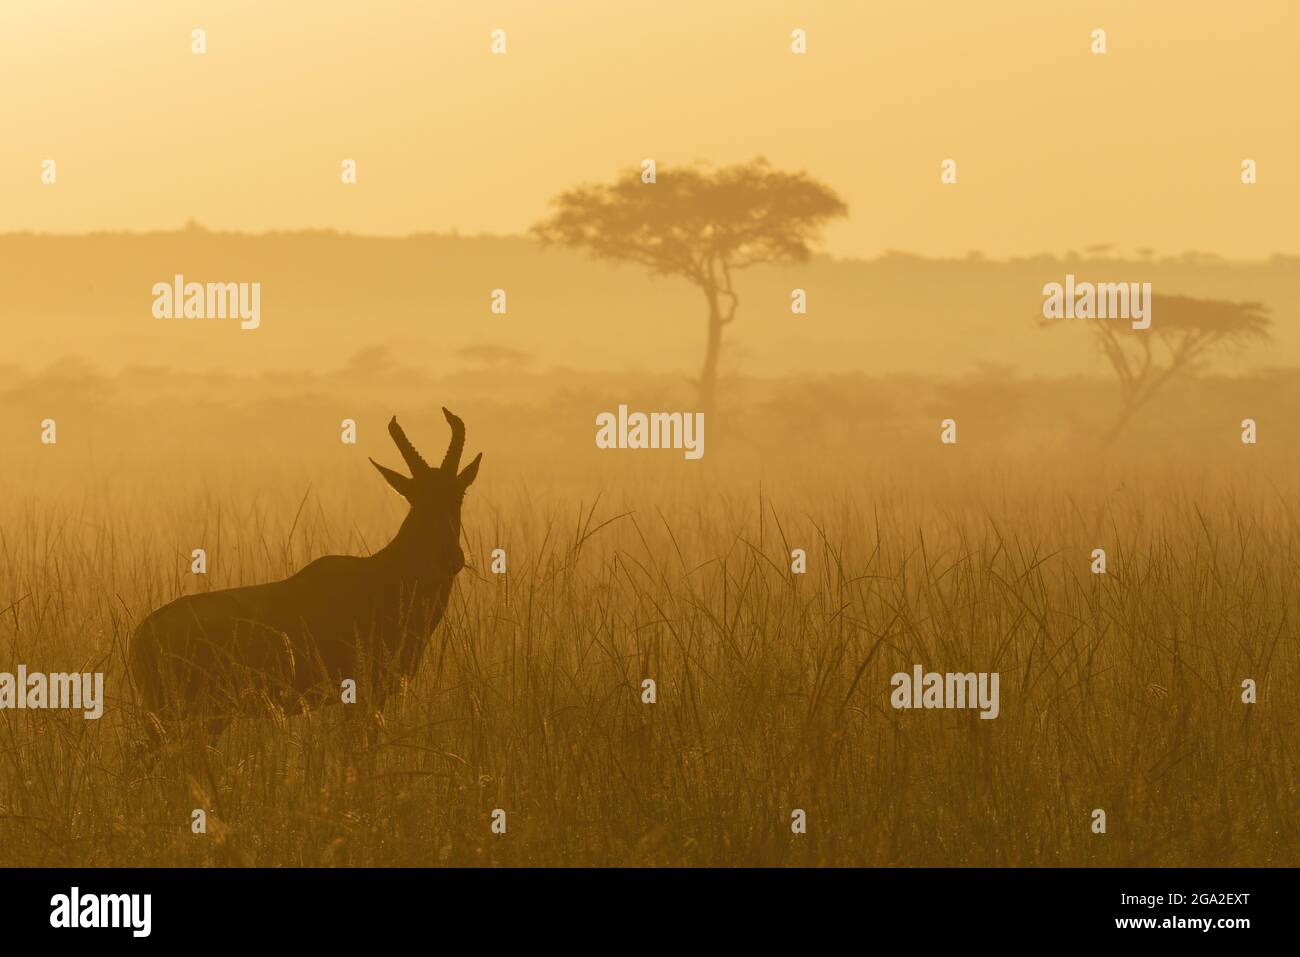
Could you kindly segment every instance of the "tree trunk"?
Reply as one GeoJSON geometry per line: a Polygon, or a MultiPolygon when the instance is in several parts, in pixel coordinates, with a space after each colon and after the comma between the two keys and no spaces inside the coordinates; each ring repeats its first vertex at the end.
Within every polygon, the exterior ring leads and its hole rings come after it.
{"type": "Polygon", "coordinates": [[[699,401],[707,421],[715,409],[717,381],[717,373],[720,356],[723,319],[719,306],[716,289],[705,289],[709,307],[709,312],[705,358],[699,381],[699,401]]]}

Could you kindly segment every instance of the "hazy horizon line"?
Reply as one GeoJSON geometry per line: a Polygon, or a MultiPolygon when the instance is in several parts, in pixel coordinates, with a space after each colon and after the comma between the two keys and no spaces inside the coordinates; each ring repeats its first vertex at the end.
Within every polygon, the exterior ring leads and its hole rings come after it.
{"type": "MultiPolygon", "coordinates": [[[[534,362],[542,357],[528,353],[516,360],[477,359],[455,352],[458,364],[435,369],[403,362],[393,342],[369,342],[333,366],[270,366],[229,370],[213,366],[205,367],[137,361],[107,361],[92,353],[63,352],[39,366],[20,358],[0,359],[0,370],[18,368],[28,375],[39,377],[62,365],[82,366],[80,370],[111,379],[130,373],[167,373],[182,376],[209,376],[237,381],[288,376],[320,378],[342,375],[384,375],[415,373],[427,381],[434,382],[507,369],[512,377],[592,379],[635,377],[644,380],[678,380],[690,384],[693,374],[685,370],[632,367],[594,369],[560,363],[534,362]],[[351,364],[359,355],[375,352],[392,364],[381,369],[359,369],[351,364]]],[[[1106,371],[1045,374],[1034,367],[980,360],[967,370],[936,373],[916,369],[866,372],[804,369],[781,372],[737,371],[719,374],[726,382],[787,383],[842,381],[865,382],[949,382],[993,377],[1026,385],[1113,380],[1106,371]]],[[[1300,365],[1257,364],[1248,371],[1204,370],[1195,377],[1204,381],[1234,381],[1300,374],[1300,365]]]]}
{"type": "MultiPolygon", "coordinates": [[[[1092,244],[1082,248],[1024,254],[993,254],[974,249],[963,255],[945,255],[889,248],[872,255],[835,253],[825,250],[813,251],[813,257],[840,263],[869,263],[887,259],[910,258],[938,262],[973,262],[1004,263],[1048,259],[1058,261],[1073,259],[1140,261],[1214,260],[1227,263],[1254,264],[1293,260],[1300,261],[1300,253],[1274,251],[1266,256],[1237,258],[1206,250],[1187,249],[1177,252],[1158,251],[1153,247],[1139,246],[1122,249],[1118,243],[1092,244]]],[[[398,233],[361,232],[330,227],[292,227],[256,231],[208,227],[194,219],[174,228],[124,229],[95,229],[76,232],[21,229],[0,230],[0,238],[47,238],[144,237],[183,234],[207,234],[218,236],[261,238],[326,235],[344,239],[383,240],[393,241],[439,239],[518,241],[540,246],[541,241],[525,233],[469,232],[456,228],[398,233]]]]}

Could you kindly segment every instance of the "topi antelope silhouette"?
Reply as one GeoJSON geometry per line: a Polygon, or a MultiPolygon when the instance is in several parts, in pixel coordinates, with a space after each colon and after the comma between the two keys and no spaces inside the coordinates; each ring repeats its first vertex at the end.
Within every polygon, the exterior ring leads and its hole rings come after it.
{"type": "Polygon", "coordinates": [[[440,468],[431,468],[410,443],[394,416],[387,427],[411,473],[409,477],[371,461],[391,486],[408,500],[411,509],[391,543],[369,557],[329,555],[319,558],[286,580],[180,597],[150,614],[135,631],[130,647],[129,666],[144,707],[153,717],[145,725],[155,746],[160,742],[162,729],[177,721],[200,720],[215,738],[234,715],[264,713],[278,709],[293,715],[314,701],[339,700],[341,682],[350,677],[369,690],[367,703],[378,709],[400,678],[414,674],[426,643],[446,610],[454,577],[466,564],[459,545],[462,497],[477,475],[482,454],[458,473],[466,436],[463,421],[443,408],[453,436],[440,468]]]}

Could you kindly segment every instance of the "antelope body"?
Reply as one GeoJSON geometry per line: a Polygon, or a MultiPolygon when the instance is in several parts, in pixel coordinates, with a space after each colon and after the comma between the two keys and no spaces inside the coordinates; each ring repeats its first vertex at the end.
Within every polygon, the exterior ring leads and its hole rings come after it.
{"type": "Polygon", "coordinates": [[[325,555],[282,581],[185,596],[154,611],[137,627],[130,645],[129,667],[145,708],[152,716],[151,736],[175,722],[199,720],[216,736],[235,714],[265,713],[274,707],[293,715],[315,700],[339,700],[341,682],[351,677],[367,694],[366,703],[377,709],[402,677],[413,675],[430,636],[445,612],[454,576],[465,566],[459,543],[462,498],[478,471],[481,454],[458,473],[466,429],[460,419],[443,409],[453,435],[441,467],[431,468],[409,442],[394,417],[388,428],[412,475],[407,476],[370,461],[412,506],[392,542],[369,557],[325,555]]]}

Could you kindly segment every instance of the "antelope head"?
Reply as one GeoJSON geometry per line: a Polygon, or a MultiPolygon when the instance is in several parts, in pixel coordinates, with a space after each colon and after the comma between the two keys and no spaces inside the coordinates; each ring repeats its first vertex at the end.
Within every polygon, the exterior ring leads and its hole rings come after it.
{"type": "Polygon", "coordinates": [[[459,545],[462,501],[467,488],[476,479],[482,456],[481,452],[461,471],[459,467],[465,441],[465,426],[461,419],[444,408],[443,412],[452,430],[451,442],[438,468],[431,467],[415,449],[394,417],[388,425],[388,430],[411,473],[409,477],[371,460],[374,466],[393,488],[409,502],[412,510],[403,526],[404,533],[408,531],[414,545],[434,561],[439,569],[454,574],[464,567],[464,555],[459,545]]]}

